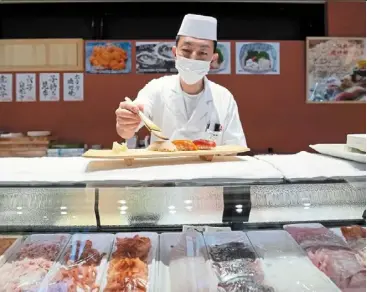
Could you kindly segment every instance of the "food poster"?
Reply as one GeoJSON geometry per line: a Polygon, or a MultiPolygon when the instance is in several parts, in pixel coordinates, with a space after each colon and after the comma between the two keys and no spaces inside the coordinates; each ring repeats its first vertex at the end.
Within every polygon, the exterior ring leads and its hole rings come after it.
{"type": "Polygon", "coordinates": [[[218,42],[216,50],[216,52],[218,56],[217,60],[212,62],[209,74],[231,74],[231,43],[229,42],[218,42]]]}
{"type": "Polygon", "coordinates": [[[175,58],[172,52],[172,47],[175,46],[175,42],[136,42],[136,73],[177,73],[175,66],[175,58]]]}
{"type": "Polygon", "coordinates": [[[86,73],[113,74],[125,74],[131,72],[131,60],[132,56],[131,49],[131,42],[121,41],[91,41],[85,43],[86,73]]]}
{"type": "Polygon", "coordinates": [[[276,75],[280,74],[280,44],[273,42],[236,42],[236,74],[251,74],[272,75],[276,75]]]}
{"type": "Polygon", "coordinates": [[[365,102],[366,98],[366,63],[365,38],[324,38],[308,38],[306,42],[307,64],[307,102],[329,102],[333,103],[342,102],[365,102]]]}
{"type": "Polygon", "coordinates": [[[0,102],[10,102],[13,100],[12,87],[13,78],[12,74],[0,74],[0,102]]]}
{"type": "Polygon", "coordinates": [[[16,101],[19,102],[35,102],[36,100],[36,74],[34,73],[20,73],[16,74],[16,101]]]}
{"type": "Polygon", "coordinates": [[[41,73],[40,76],[39,85],[39,89],[40,101],[59,101],[60,99],[60,74],[58,73],[41,73]]]}

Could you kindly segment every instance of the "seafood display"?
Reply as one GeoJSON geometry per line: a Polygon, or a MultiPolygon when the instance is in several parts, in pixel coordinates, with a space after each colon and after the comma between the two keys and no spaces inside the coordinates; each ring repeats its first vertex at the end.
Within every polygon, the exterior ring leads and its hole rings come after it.
{"type": "Polygon", "coordinates": [[[148,291],[148,283],[149,271],[148,267],[149,261],[149,256],[152,246],[151,238],[136,235],[132,237],[123,237],[117,236],[115,242],[114,250],[112,253],[107,273],[106,285],[102,291],[113,292],[122,291],[131,292],[129,291],[143,292],[148,291]]]}
{"type": "Polygon", "coordinates": [[[340,237],[330,230],[319,224],[315,225],[309,224],[299,226],[296,224],[283,227],[297,242],[306,252],[313,264],[333,281],[342,291],[349,291],[353,288],[353,291],[365,291],[366,279],[366,268],[360,260],[358,260],[358,252],[354,250],[340,237]]]}
{"type": "Polygon", "coordinates": [[[63,254],[58,264],[53,269],[44,285],[48,288],[42,287],[47,291],[58,291],[61,289],[67,289],[67,291],[98,291],[101,285],[99,285],[103,271],[107,262],[108,253],[111,247],[114,236],[111,234],[97,234],[87,235],[75,234],[63,254]]]}
{"type": "Polygon", "coordinates": [[[365,291],[366,275],[365,264],[357,258],[365,249],[360,250],[366,234],[365,229],[359,226],[340,227],[340,233],[344,238],[321,225],[304,224],[302,225],[285,225],[285,231],[219,232],[209,232],[189,231],[179,234],[161,234],[160,241],[156,233],[81,234],[67,235],[31,235],[15,250],[0,270],[0,291],[95,292],[99,291],[116,292],[148,292],[155,291],[156,269],[158,253],[160,258],[159,263],[162,274],[158,284],[161,291],[182,292],[237,292],[246,291],[269,292],[320,291],[324,292],[351,291],[356,292],[365,291]],[[160,253],[157,248],[159,241],[160,253]]]}
{"type": "Polygon", "coordinates": [[[69,235],[32,235],[23,243],[19,251],[14,254],[0,269],[0,291],[27,291],[39,288],[43,280],[60,254],[65,245],[69,239],[69,235]]]}
{"type": "Polygon", "coordinates": [[[360,226],[356,225],[352,225],[354,226],[345,226],[340,228],[341,231],[350,248],[357,252],[358,253],[357,257],[358,259],[362,264],[362,265],[366,266],[366,230],[360,226]]]}
{"type": "Polygon", "coordinates": [[[73,237],[69,246],[68,246],[61,259],[61,265],[57,265],[49,277],[50,278],[47,282],[47,291],[58,291],[61,289],[67,289],[67,291],[98,291],[101,275],[107,262],[107,258],[113,239],[113,235],[109,234],[103,235],[103,242],[101,236],[102,235],[82,235],[76,234],[73,237]]]}
{"type": "Polygon", "coordinates": [[[261,262],[251,244],[243,233],[231,232],[223,232],[216,235],[205,235],[206,241],[208,244],[209,257],[212,263],[212,267],[219,280],[218,291],[224,292],[245,291],[258,291],[271,292],[275,291],[273,288],[263,283],[264,273],[262,269],[261,262]]]}

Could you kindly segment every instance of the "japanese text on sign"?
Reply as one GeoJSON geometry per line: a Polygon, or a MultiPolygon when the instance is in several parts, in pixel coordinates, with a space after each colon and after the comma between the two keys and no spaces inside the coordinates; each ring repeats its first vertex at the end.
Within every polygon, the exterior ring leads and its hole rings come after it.
{"type": "Polygon", "coordinates": [[[40,74],[40,100],[43,101],[57,101],[60,99],[59,90],[59,73],[44,73],[40,74]]]}
{"type": "Polygon", "coordinates": [[[83,74],[81,73],[64,73],[64,100],[67,101],[79,101],[84,99],[83,94],[84,94],[83,89],[83,83],[84,85],[83,78],[83,74]]]}
{"type": "Polygon", "coordinates": [[[0,74],[0,102],[11,102],[12,100],[12,74],[0,74]]]}
{"type": "Polygon", "coordinates": [[[16,77],[17,86],[16,87],[16,100],[19,101],[36,101],[35,79],[36,78],[35,74],[31,73],[33,74],[17,74],[16,77]]]}

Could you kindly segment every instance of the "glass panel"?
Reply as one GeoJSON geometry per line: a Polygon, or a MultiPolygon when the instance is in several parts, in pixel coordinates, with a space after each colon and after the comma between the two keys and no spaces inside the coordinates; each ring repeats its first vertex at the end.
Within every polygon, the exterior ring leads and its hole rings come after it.
{"type": "Polygon", "coordinates": [[[275,185],[268,186],[264,185],[251,186],[251,197],[252,207],[249,222],[254,222],[258,223],[263,222],[296,221],[301,221],[344,220],[358,220],[362,219],[362,214],[365,209],[366,201],[366,182],[344,182],[342,183],[297,184],[275,185]]]}
{"type": "Polygon", "coordinates": [[[75,226],[96,226],[96,221],[94,211],[94,189],[90,188],[36,188],[0,188],[0,227],[24,227],[37,226],[48,227],[75,226]]]}
{"type": "Polygon", "coordinates": [[[223,212],[224,208],[223,191],[223,187],[157,187],[155,188],[103,188],[99,190],[99,210],[101,218],[101,225],[116,226],[172,225],[187,224],[215,224],[222,223],[223,212]]]}

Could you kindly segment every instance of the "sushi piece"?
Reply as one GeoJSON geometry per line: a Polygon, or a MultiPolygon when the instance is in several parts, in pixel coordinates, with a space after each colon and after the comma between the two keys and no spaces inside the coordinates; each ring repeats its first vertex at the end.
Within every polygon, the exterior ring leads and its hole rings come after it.
{"type": "Polygon", "coordinates": [[[199,150],[211,150],[215,148],[216,146],[216,145],[215,141],[208,140],[202,139],[198,139],[200,140],[194,140],[193,143],[197,146],[199,150]]]}
{"type": "Polygon", "coordinates": [[[177,147],[178,151],[197,151],[198,149],[198,147],[190,140],[175,140],[171,142],[177,147]]]}
{"type": "Polygon", "coordinates": [[[168,141],[155,141],[149,146],[148,146],[147,150],[153,151],[164,152],[173,152],[177,151],[177,149],[175,145],[172,142],[168,141]]]}

